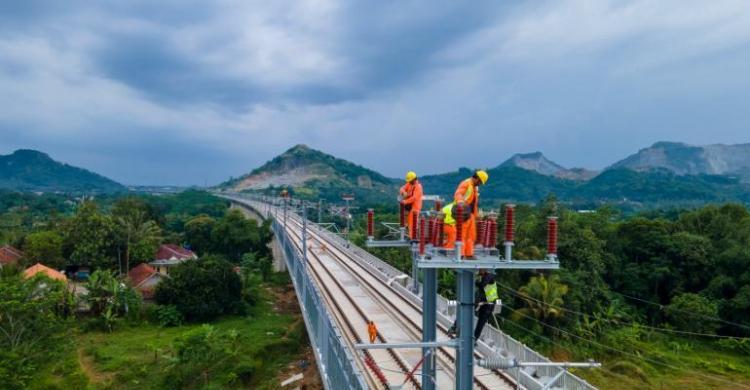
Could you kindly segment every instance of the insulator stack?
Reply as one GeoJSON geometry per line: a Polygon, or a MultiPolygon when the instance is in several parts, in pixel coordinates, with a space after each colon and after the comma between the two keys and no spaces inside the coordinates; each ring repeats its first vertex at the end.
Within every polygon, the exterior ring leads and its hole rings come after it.
{"type": "Polygon", "coordinates": [[[410,213],[411,215],[412,221],[411,225],[410,236],[412,240],[417,240],[418,238],[417,232],[418,228],[418,213],[410,213]]]}
{"type": "Polygon", "coordinates": [[[463,218],[463,206],[460,204],[456,204],[454,208],[454,218],[456,221],[456,242],[462,242],[463,218]]]}
{"type": "Polygon", "coordinates": [[[439,200],[435,200],[434,205],[435,203],[435,211],[440,212],[442,208],[442,202],[439,200]]]}
{"type": "Polygon", "coordinates": [[[406,224],[405,205],[402,203],[400,205],[400,226],[405,228],[406,224]]]}
{"type": "Polygon", "coordinates": [[[486,246],[486,242],[487,222],[486,220],[479,220],[476,222],[477,226],[477,242],[483,246],[486,246]]]}
{"type": "Polygon", "coordinates": [[[426,225],[426,221],[424,217],[423,217],[419,219],[419,254],[424,256],[425,252],[425,248],[427,237],[426,225]]]}
{"type": "Polygon", "coordinates": [[[433,241],[434,234],[435,230],[435,226],[437,222],[437,218],[431,218],[428,220],[427,241],[430,243],[434,242],[433,241]]]}
{"type": "Polygon", "coordinates": [[[367,233],[368,237],[374,237],[374,210],[372,209],[368,209],[367,216],[367,233]]]}
{"type": "Polygon", "coordinates": [[[547,251],[548,255],[557,255],[558,232],[557,217],[549,217],[548,220],[547,232],[548,234],[547,247],[547,251]]]}
{"type": "Polygon", "coordinates": [[[487,242],[485,246],[489,248],[493,248],[497,246],[497,220],[495,219],[488,220],[487,242]]]}
{"type": "Polygon", "coordinates": [[[505,242],[512,242],[514,239],[514,205],[508,204],[505,211],[505,242]]]}
{"type": "Polygon", "coordinates": [[[433,239],[433,245],[436,247],[441,247],[442,245],[442,234],[444,226],[444,222],[441,218],[436,221],[436,226],[433,239]]]}

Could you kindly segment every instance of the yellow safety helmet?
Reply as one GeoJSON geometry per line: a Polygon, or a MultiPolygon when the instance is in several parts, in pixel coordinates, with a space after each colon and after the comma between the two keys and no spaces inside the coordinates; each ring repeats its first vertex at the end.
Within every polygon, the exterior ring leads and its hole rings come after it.
{"type": "Polygon", "coordinates": [[[417,174],[413,171],[408,171],[410,172],[407,172],[405,179],[406,182],[410,182],[417,178],[417,174]]]}
{"type": "Polygon", "coordinates": [[[487,172],[483,170],[477,170],[475,174],[480,180],[484,186],[488,180],[489,176],[487,172]]]}

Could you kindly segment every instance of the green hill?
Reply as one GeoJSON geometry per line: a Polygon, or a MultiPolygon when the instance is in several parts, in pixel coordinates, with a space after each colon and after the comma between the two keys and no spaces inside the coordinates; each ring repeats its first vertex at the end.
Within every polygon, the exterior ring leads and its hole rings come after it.
{"type": "Polygon", "coordinates": [[[91,193],[117,192],[126,190],[124,186],[107,178],[84,169],[57,162],[44,153],[32,150],[17,150],[12,154],[0,157],[0,188],[10,190],[26,192],[33,191],[78,193],[82,192],[91,193]]]}
{"type": "MultiPolygon", "coordinates": [[[[750,185],[732,176],[701,174],[687,175],[660,168],[635,170],[623,168],[611,168],[588,180],[582,180],[580,175],[559,175],[560,170],[541,169],[558,166],[540,154],[519,155],[488,171],[491,181],[480,190],[484,205],[491,206],[510,201],[514,202],[535,203],[554,193],[560,201],[582,208],[595,207],[604,203],[613,203],[629,209],[652,208],[658,206],[691,206],[714,202],[735,201],[750,202],[750,185]]],[[[336,203],[344,193],[353,193],[359,204],[393,202],[400,180],[388,178],[374,171],[302,145],[297,145],[248,174],[221,184],[220,189],[234,191],[260,191],[276,195],[281,188],[289,188],[295,196],[310,199],[322,198],[336,203]]],[[[458,183],[473,173],[468,167],[453,172],[420,177],[427,194],[435,194],[450,199],[458,183]]]]}
{"type": "Polygon", "coordinates": [[[259,191],[276,194],[282,188],[287,188],[297,197],[312,199],[322,198],[331,201],[339,200],[343,193],[354,194],[356,199],[367,202],[380,202],[395,198],[397,181],[361,166],[302,145],[296,145],[282,154],[242,177],[230,180],[218,186],[218,189],[236,191],[259,191]]]}

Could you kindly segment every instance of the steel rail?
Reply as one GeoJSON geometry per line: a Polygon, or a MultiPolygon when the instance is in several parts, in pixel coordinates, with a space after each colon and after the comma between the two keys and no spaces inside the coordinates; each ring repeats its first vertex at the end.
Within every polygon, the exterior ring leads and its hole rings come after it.
{"type": "MultiPolygon", "coordinates": [[[[308,265],[311,254],[319,266],[311,266],[310,269],[328,296],[330,301],[341,315],[339,316],[349,329],[355,339],[358,343],[362,342],[352,322],[347,316],[343,315],[344,310],[334,297],[338,296],[331,291],[330,284],[323,283],[323,279],[318,268],[321,268],[333,282],[349,303],[364,320],[364,325],[366,325],[370,318],[351,295],[325,265],[317,254],[308,250],[308,265]]],[[[393,349],[386,349],[388,353],[397,365],[403,370],[405,374],[411,371],[411,367],[399,355],[397,351],[393,349]]],[[[297,237],[291,240],[294,245],[301,251],[301,236],[292,229],[287,229],[289,233],[297,237]]],[[[408,377],[417,389],[421,389],[421,384],[413,377],[408,377]]],[[[384,343],[388,342],[382,334],[378,334],[378,338],[384,343]]]]}
{"type": "MultiPolygon", "coordinates": [[[[397,312],[402,318],[397,320],[402,323],[407,322],[410,326],[411,332],[418,340],[421,335],[422,328],[420,324],[412,318],[415,315],[421,316],[421,308],[399,294],[395,292],[384,282],[373,274],[373,272],[355,261],[356,266],[384,286],[386,289],[379,289],[371,282],[362,276],[361,272],[354,269],[350,261],[346,261],[349,257],[333,244],[333,248],[328,248],[330,253],[337,257],[338,263],[351,270],[350,274],[361,281],[373,293],[380,297],[379,302],[387,304],[391,306],[393,311],[397,312]],[[401,303],[405,303],[412,308],[414,315],[410,315],[404,312],[394,300],[392,297],[396,297],[401,303]],[[391,297],[387,297],[383,291],[387,291],[391,297]],[[332,249],[337,253],[332,253],[330,249],[332,249]]],[[[452,349],[444,347],[437,348],[446,359],[451,362],[446,362],[441,359],[441,366],[453,368],[455,361],[455,357],[452,349]]],[[[501,372],[497,370],[486,370],[496,375],[502,381],[510,386],[515,386],[515,383],[509,379],[501,372]]],[[[493,388],[482,381],[484,374],[480,374],[474,376],[474,383],[481,388],[487,390],[493,388]]],[[[310,229],[309,233],[318,237],[318,241],[331,242],[322,235],[310,229]]],[[[447,329],[438,323],[438,328],[442,335],[447,336],[447,329]]],[[[291,219],[294,224],[301,229],[301,221],[300,223],[295,215],[291,219]]],[[[475,357],[482,357],[478,353],[474,352],[475,357]]],[[[295,231],[291,233],[298,235],[295,231]]]]}

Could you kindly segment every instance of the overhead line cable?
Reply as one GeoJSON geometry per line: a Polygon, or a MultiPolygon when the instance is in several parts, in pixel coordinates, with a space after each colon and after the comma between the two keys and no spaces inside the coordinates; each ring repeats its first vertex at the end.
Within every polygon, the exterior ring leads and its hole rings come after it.
{"type": "MultiPolygon", "coordinates": [[[[724,320],[720,318],[706,315],[676,308],[670,307],[669,310],[683,313],[711,320],[720,322],[742,328],[750,330],[750,326],[742,324],[724,320]]],[[[616,291],[611,291],[614,293],[630,299],[638,301],[656,306],[659,306],[660,310],[665,310],[665,305],[655,302],[632,296],[616,291]]]]}
{"type": "MultiPolygon", "coordinates": [[[[605,321],[622,325],[635,325],[639,327],[656,331],[670,333],[715,338],[724,338],[742,340],[750,340],[750,338],[744,337],[729,336],[695,332],[670,329],[651,326],[634,322],[626,322],[608,318],[600,318],[605,321]]],[[[524,299],[529,299],[538,303],[557,309],[582,316],[587,316],[591,315],[582,312],[554,305],[529,296],[500,283],[497,284],[515,295],[524,299]]]]}
{"type": "MultiPolygon", "coordinates": [[[[654,364],[656,364],[676,370],[683,371],[688,369],[655,360],[609,346],[577,335],[562,329],[553,326],[530,316],[524,314],[517,310],[508,307],[507,309],[521,316],[536,322],[553,330],[555,330],[581,340],[600,347],[606,349],[641,360],[654,364]]],[[[723,382],[750,389],[750,386],[746,385],[719,377],[709,375],[694,371],[695,374],[704,378],[723,382]]]]}

